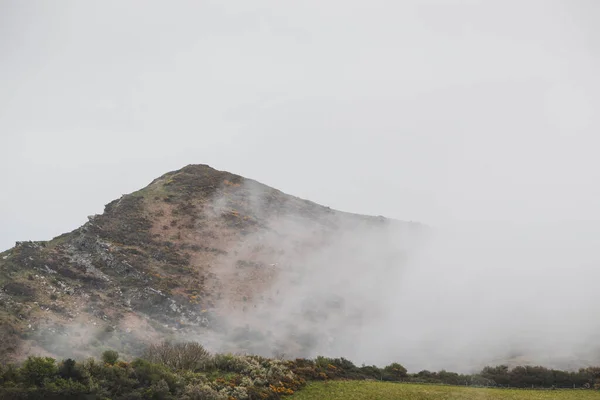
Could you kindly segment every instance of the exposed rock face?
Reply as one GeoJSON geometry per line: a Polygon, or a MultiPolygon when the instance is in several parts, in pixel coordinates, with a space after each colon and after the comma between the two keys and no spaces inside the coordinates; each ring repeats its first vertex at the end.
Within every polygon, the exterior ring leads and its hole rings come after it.
{"type": "Polygon", "coordinates": [[[370,291],[393,290],[388,284],[424,230],[421,225],[339,212],[286,194],[253,181],[203,165],[190,165],[178,171],[165,174],[143,189],[109,203],[102,215],[91,216],[83,227],[47,242],[18,242],[14,248],[0,254],[0,354],[4,358],[20,358],[34,352],[73,357],[96,353],[111,346],[126,355],[137,354],[148,341],[163,339],[194,338],[220,350],[270,352],[281,350],[289,355],[305,355],[326,348],[341,329],[364,326],[379,311],[374,297],[369,296],[370,291]]]}

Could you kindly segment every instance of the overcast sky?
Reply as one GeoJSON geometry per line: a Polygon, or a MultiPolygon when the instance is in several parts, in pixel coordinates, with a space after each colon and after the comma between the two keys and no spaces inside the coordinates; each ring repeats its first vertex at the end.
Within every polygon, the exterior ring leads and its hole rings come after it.
{"type": "Polygon", "coordinates": [[[78,227],[110,201],[142,187],[161,174],[197,162],[255,179],[284,191],[338,209],[442,225],[458,222],[501,221],[512,223],[543,223],[600,221],[600,28],[600,2],[571,0],[461,1],[160,1],[0,1],[0,249],[9,248],[17,240],[44,240],[78,227]]]}

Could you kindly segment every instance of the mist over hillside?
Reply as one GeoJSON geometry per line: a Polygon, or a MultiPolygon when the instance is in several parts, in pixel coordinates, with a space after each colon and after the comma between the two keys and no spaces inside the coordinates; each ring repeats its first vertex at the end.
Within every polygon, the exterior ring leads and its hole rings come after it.
{"type": "Polygon", "coordinates": [[[482,223],[436,227],[336,211],[286,194],[252,180],[202,165],[191,165],[158,177],[148,187],[107,204],[104,214],[90,217],[85,226],[47,242],[22,242],[0,256],[0,327],[6,338],[2,347],[3,356],[12,360],[39,353],[71,358],[97,354],[105,347],[117,348],[123,355],[136,356],[146,344],[162,340],[196,340],[212,351],[295,357],[335,356],[361,363],[383,365],[399,361],[412,371],[449,369],[469,373],[491,364],[536,364],[565,369],[600,363],[600,350],[594,340],[600,326],[594,317],[599,308],[593,300],[600,250],[594,225],[549,225],[482,223]]]}
{"type": "MultiPolygon", "coordinates": [[[[0,399],[17,384],[26,393],[32,386],[67,386],[63,379],[85,377],[84,392],[102,392],[96,378],[119,370],[142,397],[165,389],[165,379],[174,398],[183,394],[171,384],[185,375],[192,387],[209,375],[215,390],[233,390],[264,355],[272,359],[257,370],[289,366],[259,383],[262,392],[248,397],[274,400],[303,384],[291,375],[304,379],[368,379],[472,385],[600,388],[600,307],[597,286],[600,276],[600,0],[474,1],[470,0],[188,1],[101,2],[4,0],[0,2],[0,346],[0,399]],[[149,380],[141,374],[148,364],[131,365],[153,344],[164,342],[163,351],[194,348],[212,353],[193,374],[180,371],[149,380]],[[101,356],[107,349],[118,352],[120,361],[98,368],[83,359],[101,356]],[[45,359],[25,363],[19,371],[4,365],[32,360],[31,356],[54,357],[60,373],[45,359]],[[46,364],[51,374],[22,380],[27,371],[46,364]]],[[[115,378],[112,392],[101,396],[117,398],[123,381],[115,378]]],[[[229,392],[221,397],[246,399],[229,392]]]]}
{"type": "Polygon", "coordinates": [[[102,215],[89,216],[89,222],[74,231],[47,242],[23,242],[3,253],[0,262],[0,280],[3,311],[0,327],[7,338],[1,349],[6,357],[19,358],[40,352],[79,357],[96,353],[104,346],[115,346],[124,354],[137,355],[145,344],[162,339],[181,340],[194,338],[213,350],[307,357],[338,348],[361,329],[387,312],[387,306],[381,303],[380,293],[389,293],[412,252],[426,236],[427,229],[420,224],[340,212],[286,194],[257,182],[203,165],[191,165],[159,177],[145,188],[109,203],[102,215]]]}
{"type": "MultiPolygon", "coordinates": [[[[402,360],[409,368],[446,369],[472,371],[485,364],[542,365],[568,369],[597,364],[600,356],[600,349],[595,339],[600,327],[595,317],[600,307],[593,301],[598,273],[600,230],[592,224],[550,224],[546,225],[524,224],[476,223],[435,229],[428,243],[406,268],[390,304],[402,304],[406,307],[394,307],[394,314],[372,333],[387,332],[386,338],[397,346],[380,346],[380,352],[402,360]]],[[[374,342],[378,345],[386,340],[374,342]]]]}
{"type": "MultiPolygon", "coordinates": [[[[600,360],[600,347],[595,340],[600,324],[594,317],[600,308],[593,300],[600,259],[600,230],[593,223],[519,224],[488,222],[423,228],[420,233],[397,229],[374,231],[364,226],[358,227],[311,251],[292,257],[291,265],[273,287],[278,291],[277,301],[254,308],[243,314],[229,314],[229,321],[250,331],[267,332],[268,344],[281,343],[280,353],[313,357],[319,354],[349,358],[355,362],[382,365],[399,360],[412,371],[424,369],[472,372],[491,364],[538,365],[566,369],[574,369],[597,364],[600,360]],[[308,341],[307,347],[299,350],[290,343],[308,341]]],[[[282,225],[283,232],[303,235],[307,228],[297,224],[282,225]]],[[[283,245],[280,237],[261,237],[261,243],[277,248],[283,245]]],[[[250,346],[253,351],[264,351],[256,337],[250,346]]],[[[256,238],[248,238],[246,244],[255,242],[256,238]]]]}

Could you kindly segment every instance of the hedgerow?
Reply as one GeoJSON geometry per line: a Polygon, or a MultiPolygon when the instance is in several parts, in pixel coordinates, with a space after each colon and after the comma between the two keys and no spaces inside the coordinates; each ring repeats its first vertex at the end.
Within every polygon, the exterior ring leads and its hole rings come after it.
{"type": "Polygon", "coordinates": [[[117,352],[108,350],[103,353],[102,361],[92,358],[81,361],[66,359],[59,362],[49,357],[30,357],[20,365],[0,365],[0,399],[77,399],[86,398],[123,400],[144,399],[165,400],[174,399],[197,400],[278,400],[302,388],[307,381],[322,380],[375,380],[404,382],[441,383],[455,385],[551,388],[558,387],[598,388],[600,384],[600,368],[585,368],[575,372],[553,370],[542,367],[516,367],[511,369],[506,366],[487,367],[477,374],[465,375],[442,370],[438,372],[422,371],[410,375],[401,364],[393,363],[382,368],[364,365],[358,367],[347,359],[320,357],[313,359],[279,360],[250,355],[220,354],[212,355],[197,343],[172,343],[165,342],[148,347],[143,357],[135,359],[130,362],[120,360],[117,352]]]}

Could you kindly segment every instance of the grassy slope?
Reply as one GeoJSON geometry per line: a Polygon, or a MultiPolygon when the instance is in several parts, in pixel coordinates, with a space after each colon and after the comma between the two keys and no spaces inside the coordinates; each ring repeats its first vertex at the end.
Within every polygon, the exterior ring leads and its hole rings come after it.
{"type": "Polygon", "coordinates": [[[446,400],[476,400],[485,399],[489,400],[502,399],[514,400],[547,399],[565,400],[570,399],[600,399],[600,392],[588,390],[526,390],[463,388],[464,387],[391,383],[381,382],[351,381],[333,381],[329,382],[317,382],[311,383],[290,398],[296,400],[315,400],[319,399],[336,400],[394,400],[398,399],[415,400],[441,399],[446,400]]]}

